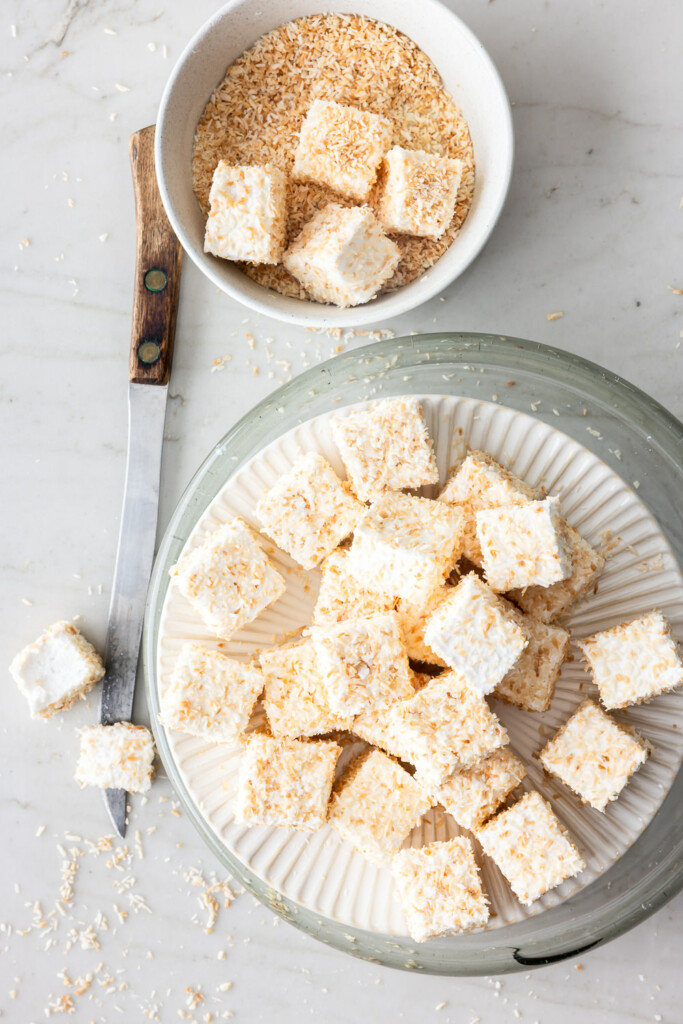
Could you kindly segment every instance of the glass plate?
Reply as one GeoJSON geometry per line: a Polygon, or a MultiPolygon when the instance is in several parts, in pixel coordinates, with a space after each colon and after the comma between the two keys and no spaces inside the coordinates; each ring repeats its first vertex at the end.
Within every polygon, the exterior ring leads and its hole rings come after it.
{"type": "MultiPolygon", "coordinates": [[[[174,562],[196,522],[228,478],[263,447],[299,423],[339,406],[396,393],[444,393],[497,402],[544,420],[592,450],[631,485],[639,484],[639,493],[662,527],[680,564],[683,538],[676,499],[681,492],[682,433],[680,424],[644,394],[593,365],[561,352],[520,340],[469,334],[422,336],[386,342],[355,351],[305,373],[247,415],[228,434],[204,463],[180,502],[161,545],[150,592],[144,650],[149,702],[154,724],[158,708],[155,666],[160,615],[167,588],[168,567],[174,562]]],[[[407,938],[356,929],[310,911],[268,885],[236,859],[204,821],[175,762],[164,731],[155,729],[158,747],[167,770],[191,819],[222,862],[257,896],[296,925],[343,950],[393,966],[451,974],[471,974],[523,969],[578,954],[620,933],[654,910],[681,887],[681,870],[675,867],[679,852],[681,812],[676,796],[681,786],[680,774],[650,825],[618,863],[581,892],[533,918],[488,931],[417,945],[407,938]]]]}

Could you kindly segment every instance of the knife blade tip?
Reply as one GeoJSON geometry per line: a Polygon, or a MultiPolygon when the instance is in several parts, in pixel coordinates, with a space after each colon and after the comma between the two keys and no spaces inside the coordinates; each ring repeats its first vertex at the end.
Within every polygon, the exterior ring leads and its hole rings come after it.
{"type": "Polygon", "coordinates": [[[122,838],[126,836],[127,820],[127,815],[126,811],[127,801],[127,792],[122,789],[106,789],[103,794],[105,805],[107,809],[111,822],[118,835],[122,838]]]}

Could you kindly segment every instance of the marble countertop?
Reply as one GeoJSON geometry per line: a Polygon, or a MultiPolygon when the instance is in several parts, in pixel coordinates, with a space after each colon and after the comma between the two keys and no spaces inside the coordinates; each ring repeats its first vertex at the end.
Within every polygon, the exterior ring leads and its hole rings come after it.
{"type": "MultiPolygon", "coordinates": [[[[632,932],[576,961],[504,978],[451,979],[399,973],[346,957],[285,925],[246,894],[219,908],[211,930],[212,898],[225,903],[221,869],[176,806],[168,781],[159,779],[146,802],[134,800],[127,857],[91,846],[109,830],[98,791],[79,791],[72,780],[79,727],[94,720],[97,702],[84,703],[47,724],[31,722],[23,699],[7,676],[0,744],[0,795],[3,823],[0,952],[0,1014],[24,1024],[73,1006],[73,1021],[197,1020],[293,1021],[393,1021],[574,1023],[680,1021],[681,895],[632,932]],[[60,897],[66,914],[49,915],[60,897]]],[[[4,478],[2,547],[3,661],[55,620],[81,614],[81,629],[101,648],[104,638],[123,482],[126,442],[126,376],[135,231],[127,147],[130,132],[152,122],[164,82],[187,39],[216,8],[215,0],[162,4],[164,0],[5,0],[0,19],[0,58],[5,128],[0,156],[3,167],[1,442],[4,478]]],[[[650,6],[631,0],[613,4],[449,0],[496,60],[514,105],[517,159],[509,202],[484,254],[441,298],[381,327],[395,331],[479,330],[531,338],[591,358],[637,384],[678,415],[683,412],[682,386],[680,237],[683,221],[679,146],[680,41],[683,7],[671,0],[650,6]]],[[[185,261],[164,453],[160,529],[198,464],[232,423],[291,374],[333,354],[336,341],[251,314],[222,295],[185,261]],[[266,338],[277,356],[267,360],[266,338]]],[[[135,715],[146,720],[142,698],[135,715]]]]}

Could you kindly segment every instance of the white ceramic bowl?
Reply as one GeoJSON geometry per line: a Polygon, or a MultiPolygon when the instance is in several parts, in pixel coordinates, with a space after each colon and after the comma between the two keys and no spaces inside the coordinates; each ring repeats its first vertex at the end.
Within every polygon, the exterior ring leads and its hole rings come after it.
{"type": "Polygon", "coordinates": [[[186,252],[209,279],[229,295],[256,311],[284,321],[318,327],[349,327],[383,320],[404,313],[440,293],[468,267],[485,244],[502,209],[509,187],[513,156],[513,137],[510,107],[501,79],[487,52],[463,22],[437,0],[352,0],[351,11],[391,24],[411,38],[434,61],[447,88],[469,122],[476,165],[476,182],[472,206],[456,240],[432,268],[411,284],[361,306],[345,309],[287,297],[262,287],[229,262],[203,252],[204,218],[192,190],[191,157],[195,128],[204,107],[229,65],[264,33],[293,18],[330,11],[330,0],[232,0],[205,24],[186,47],[172,73],[161,100],[156,133],[156,166],[161,194],[169,219],[186,252]]]}

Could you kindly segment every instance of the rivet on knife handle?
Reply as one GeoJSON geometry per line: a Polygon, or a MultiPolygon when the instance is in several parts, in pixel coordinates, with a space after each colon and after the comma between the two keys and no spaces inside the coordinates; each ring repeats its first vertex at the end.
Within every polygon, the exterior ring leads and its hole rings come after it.
{"type": "Polygon", "coordinates": [[[170,226],[157,187],[154,163],[154,125],[132,134],[129,145],[135,195],[137,231],[137,249],[132,332],[128,379],[133,383],[150,384],[167,384],[169,379],[174,339],[181,264],[182,250],[170,226]]]}

